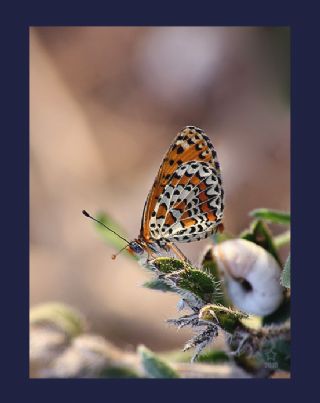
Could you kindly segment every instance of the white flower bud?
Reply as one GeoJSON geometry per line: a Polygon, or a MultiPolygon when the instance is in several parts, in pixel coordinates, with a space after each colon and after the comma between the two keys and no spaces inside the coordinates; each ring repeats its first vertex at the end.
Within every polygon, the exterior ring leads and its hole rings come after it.
{"type": "Polygon", "coordinates": [[[223,275],[226,291],[232,303],[241,310],[245,312],[261,316],[265,316],[275,311],[279,306],[283,298],[283,289],[280,283],[281,268],[273,256],[264,249],[252,242],[242,239],[231,239],[223,242],[215,246],[214,253],[219,269],[223,275]]]}

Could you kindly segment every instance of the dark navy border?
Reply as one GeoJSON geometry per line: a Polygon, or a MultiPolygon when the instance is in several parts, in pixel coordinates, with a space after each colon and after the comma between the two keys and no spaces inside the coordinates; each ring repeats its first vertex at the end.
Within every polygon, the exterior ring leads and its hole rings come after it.
{"type": "Polygon", "coordinates": [[[319,315],[314,314],[312,308],[318,306],[319,282],[315,278],[319,271],[319,265],[313,256],[318,246],[318,233],[312,234],[319,207],[318,187],[319,181],[311,176],[318,171],[318,148],[315,141],[319,136],[319,91],[316,86],[319,74],[318,13],[305,2],[300,6],[286,1],[233,1],[180,3],[150,2],[140,6],[135,2],[94,2],[68,1],[56,2],[23,2],[2,8],[1,40],[2,122],[1,185],[2,218],[4,225],[1,230],[3,255],[1,291],[2,303],[1,339],[2,395],[7,402],[94,402],[98,401],[115,402],[130,400],[143,401],[198,401],[205,400],[234,402],[241,401],[275,402],[293,399],[295,395],[310,401],[309,396],[318,395],[312,388],[318,371],[316,357],[319,342],[316,327],[319,315]],[[293,288],[292,314],[293,318],[292,379],[286,380],[124,380],[29,380],[28,376],[29,246],[29,141],[28,137],[29,121],[29,62],[28,49],[29,27],[34,25],[44,26],[77,25],[113,26],[138,25],[194,25],[290,26],[292,35],[292,194],[293,234],[292,238],[293,288]]]}

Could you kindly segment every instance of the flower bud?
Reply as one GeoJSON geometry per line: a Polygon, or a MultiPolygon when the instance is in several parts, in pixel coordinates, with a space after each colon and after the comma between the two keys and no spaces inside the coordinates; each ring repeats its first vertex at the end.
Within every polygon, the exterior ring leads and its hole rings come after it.
{"type": "Polygon", "coordinates": [[[281,303],[283,298],[283,289],[280,283],[281,268],[275,258],[263,248],[252,242],[242,239],[231,239],[223,242],[215,246],[214,253],[218,266],[224,280],[224,285],[229,298],[233,304],[241,310],[255,315],[264,316],[268,315],[275,311],[281,303]]]}

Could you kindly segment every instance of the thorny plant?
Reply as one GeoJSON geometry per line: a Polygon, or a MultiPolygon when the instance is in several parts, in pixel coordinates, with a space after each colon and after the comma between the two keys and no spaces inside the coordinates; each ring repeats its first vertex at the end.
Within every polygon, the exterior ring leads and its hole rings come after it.
{"type": "MultiPolygon", "coordinates": [[[[180,260],[170,256],[163,256],[139,263],[152,272],[155,277],[143,285],[147,288],[167,292],[173,292],[180,295],[179,310],[188,310],[188,313],[175,319],[168,319],[168,323],[178,328],[189,327],[193,329],[195,333],[194,337],[185,344],[183,351],[194,349],[192,361],[199,359],[204,348],[210,345],[220,333],[224,334],[229,348],[229,354],[238,365],[257,376],[269,376],[275,369],[290,370],[290,320],[289,316],[290,294],[290,256],[285,264],[280,278],[280,271],[283,267],[278,252],[280,248],[290,242],[290,232],[288,231],[273,237],[266,222],[271,222],[280,225],[289,225],[290,221],[289,214],[267,209],[258,209],[250,213],[254,218],[249,228],[236,238],[223,234],[215,235],[211,243],[204,252],[199,269],[195,267],[189,262],[180,260]],[[218,245],[222,245],[229,240],[239,238],[259,246],[258,252],[263,249],[279,268],[279,278],[277,286],[281,288],[281,301],[272,312],[254,319],[262,324],[256,329],[247,324],[252,315],[248,312],[236,308],[228,292],[225,275],[221,271],[215,252],[218,245]]],[[[246,298],[253,298],[254,294],[253,284],[245,278],[232,277],[242,289],[246,298]]],[[[267,264],[264,269],[268,277],[268,270],[272,269],[267,264]]],[[[106,217],[102,215],[99,219],[107,223],[106,217]]],[[[110,234],[106,235],[110,242],[110,234]]],[[[242,253],[241,248],[237,253],[242,253]]]]}

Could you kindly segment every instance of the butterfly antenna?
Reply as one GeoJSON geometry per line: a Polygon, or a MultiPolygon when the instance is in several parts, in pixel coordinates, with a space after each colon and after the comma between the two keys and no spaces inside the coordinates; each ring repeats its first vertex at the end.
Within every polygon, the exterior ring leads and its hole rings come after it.
{"type": "Polygon", "coordinates": [[[115,260],[118,255],[124,250],[127,248],[127,245],[123,247],[120,251],[115,254],[114,254],[111,256],[112,260],[115,260]]]}
{"type": "MultiPolygon", "coordinates": [[[[123,240],[124,240],[129,246],[130,242],[113,230],[107,226],[101,221],[98,220],[90,215],[86,210],[82,210],[83,215],[102,225],[103,226],[111,232],[118,236],[119,238],[123,240]]],[[[127,247],[126,245],[120,252],[127,247]]],[[[115,256],[114,254],[113,256],[115,256]]]]}

